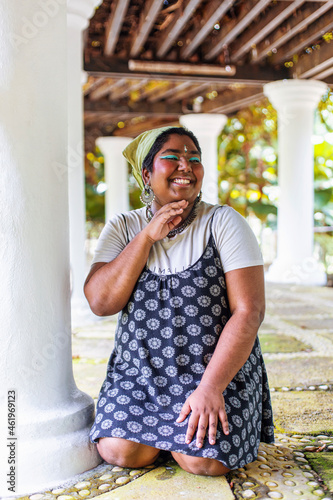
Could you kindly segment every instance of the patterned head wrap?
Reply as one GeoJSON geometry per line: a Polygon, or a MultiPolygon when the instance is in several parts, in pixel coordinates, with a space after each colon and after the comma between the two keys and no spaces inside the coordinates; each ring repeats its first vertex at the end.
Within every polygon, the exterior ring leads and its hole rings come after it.
{"type": "Polygon", "coordinates": [[[145,188],[141,173],[142,165],[143,161],[149,152],[155,141],[160,134],[169,129],[174,128],[174,126],[167,126],[146,131],[138,136],[129,144],[127,146],[122,153],[124,157],[128,160],[132,167],[133,174],[135,178],[141,189],[145,188]]]}

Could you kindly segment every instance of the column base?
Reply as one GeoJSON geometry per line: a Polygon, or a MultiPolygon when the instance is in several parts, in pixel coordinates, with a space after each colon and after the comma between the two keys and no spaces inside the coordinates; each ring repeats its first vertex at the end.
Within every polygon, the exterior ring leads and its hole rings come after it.
{"type": "Polygon", "coordinates": [[[312,257],[310,257],[297,262],[287,262],[277,259],[273,263],[265,274],[265,279],[267,282],[278,283],[286,283],[311,286],[324,286],[327,282],[327,275],[322,265],[312,257]]]}
{"type": "Polygon", "coordinates": [[[5,485],[1,486],[1,493],[5,498],[26,495],[58,486],[64,483],[75,476],[95,467],[102,461],[98,454],[96,446],[89,442],[89,432],[93,421],[94,411],[94,404],[92,398],[78,390],[66,407],[58,407],[51,410],[32,411],[27,414],[20,413],[18,405],[17,448],[17,462],[16,467],[17,475],[15,479],[15,492],[11,493],[5,485]]]}

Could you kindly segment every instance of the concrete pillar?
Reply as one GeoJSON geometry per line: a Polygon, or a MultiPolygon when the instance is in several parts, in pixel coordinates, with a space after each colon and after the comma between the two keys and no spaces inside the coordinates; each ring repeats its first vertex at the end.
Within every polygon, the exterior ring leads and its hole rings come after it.
{"type": "Polygon", "coordinates": [[[77,389],[73,378],[71,352],[68,207],[68,184],[66,175],[59,176],[59,171],[67,166],[66,2],[60,0],[44,2],[37,0],[2,0],[0,4],[0,152],[1,185],[0,208],[0,334],[2,354],[0,358],[0,497],[23,495],[56,485],[79,473],[96,466],[99,460],[95,448],[88,441],[88,432],[93,418],[94,406],[91,398],[77,389]],[[11,471],[13,483],[7,483],[11,471]],[[14,462],[8,463],[11,455],[14,462]],[[6,446],[12,442],[12,449],[6,446]],[[12,415],[9,420],[8,409],[12,415]]]}
{"type": "Polygon", "coordinates": [[[278,175],[280,191],[278,209],[278,230],[277,257],[270,268],[266,277],[268,281],[314,285],[322,285],[326,283],[326,275],[323,269],[313,256],[314,224],[314,175],[313,146],[311,141],[313,129],[314,111],[321,97],[325,92],[327,88],[325,83],[313,80],[285,80],[269,83],[264,86],[264,92],[278,112],[278,175]]]}
{"type": "MultiPolygon", "coordinates": [[[[70,241],[70,248],[72,303],[74,308],[86,307],[86,300],[83,293],[83,285],[87,272],[86,268],[85,247],[86,234],[85,225],[86,220],[85,205],[84,145],[82,80],[83,72],[83,53],[82,32],[88,25],[88,20],[93,14],[95,7],[100,4],[102,0],[68,0],[67,5],[68,69],[68,171],[69,193],[70,241]]],[[[63,174],[67,174],[67,169],[63,174]]]]}
{"type": "Polygon", "coordinates": [[[107,187],[105,194],[105,201],[106,221],[108,220],[117,213],[129,211],[128,177],[128,173],[127,160],[123,157],[122,152],[132,139],[127,137],[117,137],[111,136],[109,137],[101,137],[97,139],[96,143],[104,156],[105,180],[107,187]]]}
{"type": "Polygon", "coordinates": [[[180,124],[192,131],[198,140],[202,150],[202,161],[205,171],[204,179],[202,188],[203,200],[214,205],[218,203],[218,161],[217,140],[218,136],[222,131],[227,120],[226,116],[222,114],[211,114],[200,113],[194,114],[184,115],[180,117],[180,124]]]}

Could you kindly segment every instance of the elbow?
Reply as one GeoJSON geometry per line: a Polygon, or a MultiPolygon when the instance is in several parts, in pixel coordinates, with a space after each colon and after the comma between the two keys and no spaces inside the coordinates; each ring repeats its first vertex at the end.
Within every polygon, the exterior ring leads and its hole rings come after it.
{"type": "Polygon", "coordinates": [[[254,327],[258,330],[264,319],[265,315],[265,305],[263,305],[259,307],[253,309],[247,313],[250,323],[254,325],[254,327]]]}
{"type": "Polygon", "coordinates": [[[114,315],[118,313],[123,307],[118,307],[111,304],[110,297],[107,301],[105,297],[94,295],[85,287],[84,289],[84,293],[89,304],[91,311],[97,316],[102,317],[114,315]]]}
{"type": "Polygon", "coordinates": [[[84,293],[87,300],[89,304],[91,310],[95,315],[100,316],[100,317],[109,315],[110,313],[106,311],[105,302],[100,299],[96,294],[91,292],[89,289],[89,287],[87,283],[84,288],[84,293]]]}
{"type": "Polygon", "coordinates": [[[234,311],[240,319],[249,327],[250,327],[250,331],[257,332],[260,326],[264,319],[265,313],[265,305],[246,307],[237,311],[234,311]]]}

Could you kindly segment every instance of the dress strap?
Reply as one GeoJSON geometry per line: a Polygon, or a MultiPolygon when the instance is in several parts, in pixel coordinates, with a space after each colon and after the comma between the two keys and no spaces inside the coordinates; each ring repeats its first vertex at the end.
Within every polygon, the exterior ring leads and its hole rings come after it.
{"type": "Polygon", "coordinates": [[[125,224],[126,234],[126,244],[128,244],[130,242],[129,237],[128,228],[126,218],[124,214],[121,214],[121,215],[123,219],[125,224]]]}

